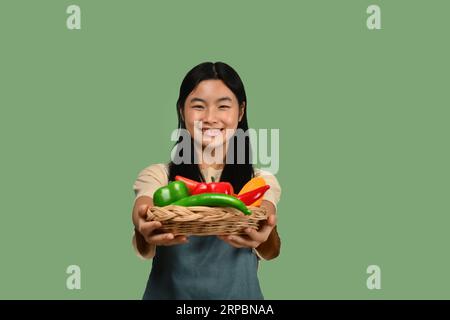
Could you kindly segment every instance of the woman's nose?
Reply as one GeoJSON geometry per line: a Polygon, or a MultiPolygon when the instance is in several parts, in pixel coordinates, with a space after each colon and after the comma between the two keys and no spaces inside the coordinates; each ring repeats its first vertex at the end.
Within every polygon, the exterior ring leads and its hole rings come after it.
{"type": "Polygon", "coordinates": [[[206,111],[205,116],[203,120],[206,123],[216,123],[217,121],[217,115],[214,109],[212,108],[208,108],[206,111]]]}

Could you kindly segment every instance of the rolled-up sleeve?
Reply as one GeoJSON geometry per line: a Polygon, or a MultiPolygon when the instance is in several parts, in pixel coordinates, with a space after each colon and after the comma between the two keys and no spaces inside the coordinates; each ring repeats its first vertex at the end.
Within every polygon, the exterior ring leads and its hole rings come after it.
{"type": "Polygon", "coordinates": [[[271,173],[260,169],[256,169],[255,172],[255,176],[257,177],[261,177],[265,180],[266,184],[270,186],[270,188],[265,194],[263,199],[269,201],[274,204],[275,208],[277,207],[277,203],[278,203],[281,197],[281,187],[276,177],[271,173]]]}
{"type": "Polygon", "coordinates": [[[168,170],[167,165],[163,164],[154,164],[144,169],[139,173],[137,178],[134,183],[133,188],[135,195],[135,199],[144,196],[153,197],[153,193],[159,188],[168,184],[168,170]]]}

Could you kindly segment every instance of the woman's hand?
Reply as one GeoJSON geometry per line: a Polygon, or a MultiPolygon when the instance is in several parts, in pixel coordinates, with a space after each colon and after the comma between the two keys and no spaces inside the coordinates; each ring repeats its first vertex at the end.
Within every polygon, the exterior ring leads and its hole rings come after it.
{"type": "Polygon", "coordinates": [[[138,219],[136,229],[142,236],[148,244],[164,246],[169,246],[179,244],[187,243],[188,241],[187,236],[175,236],[171,233],[161,233],[158,229],[163,225],[157,221],[146,221],[147,212],[150,206],[148,205],[142,205],[138,207],[138,219]]]}
{"type": "Polygon", "coordinates": [[[240,236],[236,235],[226,236],[220,236],[218,237],[236,248],[244,248],[244,247],[256,249],[259,255],[266,260],[270,260],[275,258],[280,254],[281,242],[277,232],[276,221],[276,208],[270,201],[263,200],[261,207],[264,207],[268,213],[268,218],[260,228],[259,230],[249,229],[245,230],[246,235],[240,236]]]}
{"type": "Polygon", "coordinates": [[[276,214],[271,214],[261,227],[257,230],[250,228],[245,229],[246,235],[238,236],[240,235],[221,236],[217,236],[222,240],[237,248],[242,248],[246,247],[255,249],[261,245],[262,243],[266,242],[270,235],[276,224],[276,214]]]}

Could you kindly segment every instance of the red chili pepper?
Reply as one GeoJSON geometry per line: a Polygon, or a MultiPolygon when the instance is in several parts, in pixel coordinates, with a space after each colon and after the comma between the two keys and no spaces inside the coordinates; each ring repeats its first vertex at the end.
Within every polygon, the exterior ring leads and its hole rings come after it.
{"type": "Polygon", "coordinates": [[[188,188],[191,195],[206,193],[221,193],[229,195],[234,195],[234,191],[233,187],[231,183],[225,182],[220,182],[202,183],[180,176],[175,176],[175,180],[184,182],[188,188]]]}
{"type": "Polygon", "coordinates": [[[180,176],[175,176],[175,180],[184,182],[188,189],[191,195],[194,190],[200,183],[196,181],[180,176]]]}
{"type": "Polygon", "coordinates": [[[242,201],[245,205],[249,206],[261,198],[262,198],[265,193],[270,187],[269,185],[264,185],[266,186],[263,186],[243,194],[237,196],[238,199],[242,201]]]}

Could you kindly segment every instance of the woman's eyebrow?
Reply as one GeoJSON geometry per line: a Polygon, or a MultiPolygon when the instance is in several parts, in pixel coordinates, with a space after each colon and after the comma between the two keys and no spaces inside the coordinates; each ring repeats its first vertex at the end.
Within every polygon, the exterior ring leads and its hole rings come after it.
{"type": "Polygon", "coordinates": [[[195,97],[196,98],[192,98],[190,101],[191,103],[194,102],[198,101],[201,102],[205,103],[207,102],[203,99],[195,97]]]}
{"type": "Polygon", "coordinates": [[[228,101],[232,102],[232,99],[229,97],[224,97],[217,99],[217,101],[215,102],[228,101]]]}
{"type": "MultiPolygon", "coordinates": [[[[222,97],[218,99],[217,98],[216,102],[227,101],[233,102],[231,101],[233,100],[229,97],[222,97]]],[[[200,102],[206,103],[206,100],[196,97],[195,97],[190,100],[191,104],[193,102],[199,101],[200,102]]]]}

